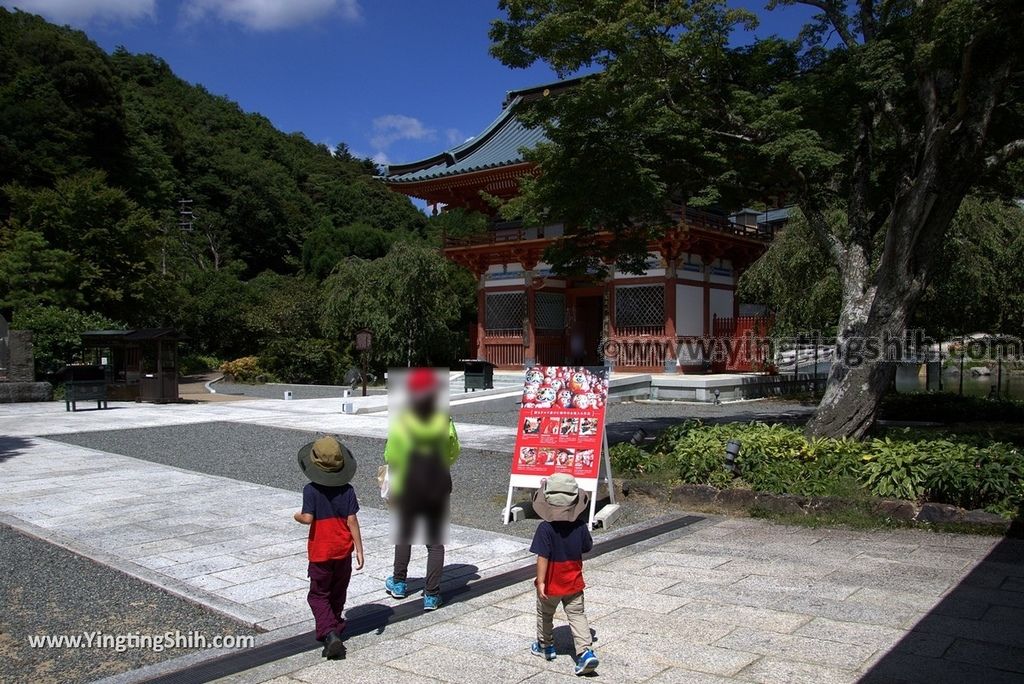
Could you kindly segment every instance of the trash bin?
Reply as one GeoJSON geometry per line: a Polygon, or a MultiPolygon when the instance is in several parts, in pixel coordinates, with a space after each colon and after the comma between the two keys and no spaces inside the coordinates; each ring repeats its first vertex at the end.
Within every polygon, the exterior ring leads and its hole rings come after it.
{"type": "Polygon", "coordinates": [[[494,364],[488,361],[480,359],[473,359],[461,361],[464,365],[464,392],[480,389],[483,390],[494,388],[493,379],[494,364]]]}

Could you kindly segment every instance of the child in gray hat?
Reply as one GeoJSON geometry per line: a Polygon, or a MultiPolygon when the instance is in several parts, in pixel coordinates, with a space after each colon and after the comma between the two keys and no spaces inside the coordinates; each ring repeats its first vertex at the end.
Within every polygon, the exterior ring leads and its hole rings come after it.
{"type": "Polygon", "coordinates": [[[533,509],[544,520],[537,528],[530,550],[537,555],[537,570],[535,584],[537,592],[537,640],[531,646],[531,653],[550,661],[557,657],[553,641],[553,619],[556,608],[561,604],[566,615],[573,637],[576,658],[575,675],[583,675],[595,671],[599,662],[593,651],[590,628],[584,610],[583,554],[591,550],[593,543],[587,523],[580,518],[589,505],[589,492],[580,491],[576,479],[566,473],[555,473],[544,481],[533,497],[533,509]]]}

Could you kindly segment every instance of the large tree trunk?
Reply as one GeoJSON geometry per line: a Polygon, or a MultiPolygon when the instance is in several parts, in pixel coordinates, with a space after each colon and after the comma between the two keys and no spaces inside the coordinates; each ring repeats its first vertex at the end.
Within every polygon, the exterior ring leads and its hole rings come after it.
{"type": "Polygon", "coordinates": [[[893,381],[896,366],[884,358],[892,348],[889,341],[904,340],[909,309],[916,294],[898,279],[884,278],[879,282],[873,277],[865,248],[854,244],[843,249],[840,261],[842,280],[842,303],[836,343],[836,350],[823,397],[815,414],[807,428],[809,434],[815,436],[862,438],[873,425],[881,399],[893,381]]]}

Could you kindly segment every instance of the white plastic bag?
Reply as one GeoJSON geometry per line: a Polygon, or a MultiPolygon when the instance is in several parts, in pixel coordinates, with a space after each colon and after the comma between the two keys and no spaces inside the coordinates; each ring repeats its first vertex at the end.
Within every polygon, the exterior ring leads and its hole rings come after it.
{"type": "Polygon", "coordinates": [[[385,464],[380,466],[377,473],[377,478],[380,490],[380,495],[382,499],[387,500],[390,493],[390,475],[389,466],[385,464]]]}

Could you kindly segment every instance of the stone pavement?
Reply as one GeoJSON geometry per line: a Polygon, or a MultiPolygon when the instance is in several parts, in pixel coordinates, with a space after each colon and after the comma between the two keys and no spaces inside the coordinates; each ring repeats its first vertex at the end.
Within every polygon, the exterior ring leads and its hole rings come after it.
{"type": "MultiPolygon", "coordinates": [[[[710,519],[685,530],[595,558],[587,563],[587,604],[602,661],[600,676],[614,682],[897,682],[1022,681],[1024,674],[1024,547],[1020,541],[913,531],[864,532],[804,529],[745,519],[710,519]]],[[[109,411],[65,413],[60,403],[5,407],[0,417],[0,483],[0,521],[262,628],[275,630],[270,639],[306,631],[311,623],[305,605],[304,529],[289,518],[298,505],[297,493],[51,441],[38,435],[224,421],[383,436],[386,416],[337,414],[337,399],[160,406],[126,404],[109,411]]],[[[315,650],[237,675],[237,681],[485,681],[568,681],[567,628],[556,631],[563,656],[549,665],[525,651],[534,631],[533,588],[525,582],[350,639],[347,661],[323,663],[315,650]]],[[[455,528],[449,558],[448,587],[531,563],[525,540],[468,528],[455,528]]],[[[361,514],[369,564],[352,581],[350,608],[391,602],[379,591],[391,556],[384,513],[366,507],[361,514]]],[[[512,428],[464,424],[459,431],[467,447],[507,450],[512,428]]]]}
{"type": "MultiPolygon", "coordinates": [[[[386,413],[362,414],[341,414],[339,398],[284,401],[250,400],[226,403],[178,404],[160,405],[110,402],[110,409],[66,412],[63,403],[56,402],[6,405],[0,411],[0,435],[23,437],[214,422],[258,423],[262,425],[320,432],[334,432],[347,435],[384,438],[387,432],[388,420],[386,413]]],[[[515,436],[515,428],[465,423],[458,425],[460,440],[466,447],[511,452],[515,436]]],[[[352,400],[359,407],[363,401],[370,407],[380,402],[380,397],[359,397],[352,400]]],[[[475,401],[472,395],[463,401],[475,401]]]]}
{"type": "MultiPolygon", "coordinates": [[[[1020,682],[1024,676],[1022,620],[1024,579],[1021,542],[914,531],[868,533],[788,527],[750,519],[707,520],[681,532],[601,556],[586,563],[586,605],[601,662],[597,678],[612,682],[705,683],[747,682],[830,683],[865,681],[890,682],[1020,682]],[[998,544],[1007,555],[973,569],[998,544]]],[[[534,593],[527,582],[384,628],[384,632],[350,638],[346,661],[325,662],[312,650],[221,681],[293,683],[300,682],[572,682],[569,629],[555,620],[559,659],[549,664],[526,650],[535,632],[534,593]]]]}
{"type": "MultiPolygon", "coordinates": [[[[19,443],[0,464],[0,522],[62,546],[254,626],[267,630],[308,623],[305,540],[308,529],[290,519],[302,502],[298,493],[201,473],[32,437],[19,443]]],[[[522,563],[528,556],[526,540],[454,525],[446,563],[446,581],[458,583],[522,563]]],[[[392,559],[386,512],[365,506],[360,514],[367,566],[353,577],[349,594],[352,607],[378,598],[392,559]]],[[[425,551],[414,550],[413,573],[425,551]]]]}

